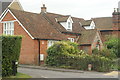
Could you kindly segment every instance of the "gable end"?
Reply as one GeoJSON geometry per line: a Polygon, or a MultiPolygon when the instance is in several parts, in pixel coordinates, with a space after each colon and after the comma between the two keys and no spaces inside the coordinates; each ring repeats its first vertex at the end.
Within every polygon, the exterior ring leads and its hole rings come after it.
{"type": "Polygon", "coordinates": [[[0,20],[1,24],[2,22],[2,21],[7,14],[9,12],[15,19],[21,26],[29,36],[33,39],[35,38],[33,37],[32,36],[21,23],[14,15],[9,9],[4,13],[4,14],[0,20]]]}

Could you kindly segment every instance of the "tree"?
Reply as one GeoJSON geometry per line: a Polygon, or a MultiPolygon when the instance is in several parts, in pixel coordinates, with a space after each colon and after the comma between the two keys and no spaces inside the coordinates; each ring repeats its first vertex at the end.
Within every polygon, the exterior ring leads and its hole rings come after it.
{"type": "Polygon", "coordinates": [[[110,49],[112,53],[113,53],[118,57],[120,58],[120,51],[119,53],[120,47],[120,38],[115,37],[111,37],[108,39],[109,40],[105,42],[105,43],[108,49],[110,49]]]}

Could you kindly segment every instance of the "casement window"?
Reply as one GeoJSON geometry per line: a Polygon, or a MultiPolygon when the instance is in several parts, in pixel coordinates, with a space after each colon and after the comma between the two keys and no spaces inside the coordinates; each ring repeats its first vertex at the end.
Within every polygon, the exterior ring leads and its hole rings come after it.
{"type": "Polygon", "coordinates": [[[68,22],[68,29],[71,29],[71,24],[72,23],[68,22]]]}
{"type": "Polygon", "coordinates": [[[4,22],[3,25],[3,34],[8,35],[14,35],[14,22],[4,22]]]}
{"type": "Polygon", "coordinates": [[[68,38],[69,41],[74,42],[74,38],[68,38]]]}
{"type": "Polygon", "coordinates": [[[67,29],[68,31],[72,31],[72,23],[71,22],[67,22],[67,29]]]}
{"type": "Polygon", "coordinates": [[[57,42],[57,41],[52,40],[48,40],[48,48],[52,46],[53,44],[57,42]]]}

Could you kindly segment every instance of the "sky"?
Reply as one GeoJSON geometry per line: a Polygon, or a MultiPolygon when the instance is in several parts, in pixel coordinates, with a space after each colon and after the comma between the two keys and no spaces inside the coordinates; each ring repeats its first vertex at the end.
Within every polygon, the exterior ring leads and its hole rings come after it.
{"type": "Polygon", "coordinates": [[[36,13],[40,13],[42,4],[45,4],[47,8],[47,12],[55,13],[65,15],[70,15],[74,17],[83,18],[87,20],[88,19],[99,17],[111,17],[112,15],[113,10],[114,12],[114,8],[118,8],[118,3],[120,0],[19,0],[23,7],[25,11],[33,12],[36,13]]]}

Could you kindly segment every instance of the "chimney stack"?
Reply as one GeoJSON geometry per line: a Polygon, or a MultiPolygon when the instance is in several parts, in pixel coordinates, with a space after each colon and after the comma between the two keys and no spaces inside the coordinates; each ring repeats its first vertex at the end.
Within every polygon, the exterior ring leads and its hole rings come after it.
{"type": "MultiPolygon", "coordinates": [[[[113,19],[113,30],[117,31],[120,30],[120,1],[118,4],[118,8],[114,8],[114,11],[112,15],[114,16],[112,17],[113,19]]],[[[113,34],[115,34],[114,32],[113,34]]]]}
{"type": "Polygon", "coordinates": [[[47,12],[47,8],[46,8],[44,3],[42,8],[41,6],[41,11],[42,13],[46,13],[47,12]]]}

